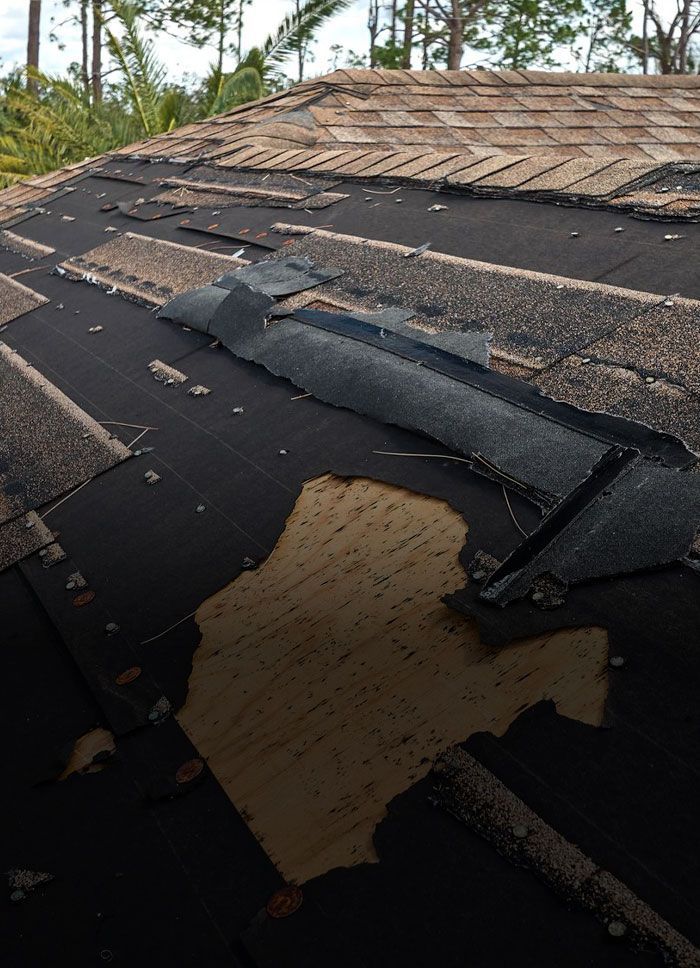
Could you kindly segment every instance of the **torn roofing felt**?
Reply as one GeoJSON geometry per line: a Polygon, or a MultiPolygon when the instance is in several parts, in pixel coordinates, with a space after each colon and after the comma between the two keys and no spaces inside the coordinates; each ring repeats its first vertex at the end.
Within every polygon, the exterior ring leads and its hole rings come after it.
{"type": "Polygon", "coordinates": [[[501,605],[526,596],[536,585],[538,579],[553,576],[566,586],[586,581],[667,565],[684,558],[691,548],[700,520],[700,476],[641,459],[635,451],[613,448],[587,478],[543,519],[541,524],[490,576],[481,593],[483,601],[501,605]]]}
{"type": "Polygon", "coordinates": [[[235,355],[260,364],[325,401],[424,434],[473,459],[475,468],[520,491],[549,512],[539,529],[513,554],[520,565],[516,581],[509,571],[506,592],[494,577],[492,601],[503,601],[526,594],[538,576],[551,573],[566,584],[672,562],[687,555],[700,513],[700,477],[681,471],[695,460],[678,440],[630,422],[568,408],[541,396],[536,389],[423,340],[421,331],[406,323],[406,314],[398,310],[395,331],[386,320],[310,309],[279,310],[268,291],[299,292],[323,277],[307,260],[282,257],[232,272],[225,280],[230,293],[222,298],[219,283],[178,297],[158,315],[182,322],[220,339],[235,355]],[[645,534],[644,541],[620,541],[620,529],[626,534],[645,534]],[[659,527],[641,526],[656,515],[659,527]],[[558,541],[567,552],[556,559],[558,541]]]}

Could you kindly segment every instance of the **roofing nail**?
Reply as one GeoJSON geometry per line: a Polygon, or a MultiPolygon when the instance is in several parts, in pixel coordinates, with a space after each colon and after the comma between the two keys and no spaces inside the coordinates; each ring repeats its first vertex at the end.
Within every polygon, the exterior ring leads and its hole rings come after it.
{"type": "Polygon", "coordinates": [[[105,632],[109,635],[115,634],[115,633],[119,632],[120,628],[118,624],[114,622],[109,622],[105,627],[105,632]]]}
{"type": "Polygon", "coordinates": [[[246,557],[242,560],[241,567],[246,570],[251,570],[257,568],[257,562],[253,559],[249,557],[246,557]]]}
{"type": "Polygon", "coordinates": [[[206,506],[203,504],[199,504],[195,509],[195,513],[202,513],[206,510],[206,506]]]}
{"type": "Polygon", "coordinates": [[[95,597],[95,592],[92,590],[88,590],[75,596],[72,600],[73,606],[79,608],[91,603],[95,597]]]}
{"type": "Polygon", "coordinates": [[[645,384],[650,385],[656,382],[654,377],[652,376],[647,376],[645,379],[645,384]]]}
{"type": "Polygon", "coordinates": [[[570,237],[573,238],[579,237],[579,232],[575,231],[570,233],[570,237]]]}
{"type": "Polygon", "coordinates": [[[427,212],[438,212],[448,210],[448,206],[441,204],[434,204],[428,208],[427,212]]]}
{"type": "Polygon", "coordinates": [[[615,938],[620,938],[624,937],[627,931],[627,926],[621,921],[613,920],[608,925],[608,933],[615,938]]]}
{"type": "Polygon", "coordinates": [[[609,660],[609,665],[614,668],[620,668],[624,666],[625,662],[624,657],[620,656],[612,656],[609,660]]]}
{"type": "Polygon", "coordinates": [[[666,307],[672,307],[674,304],[673,300],[669,298],[668,298],[664,301],[663,306],[666,307]]]}
{"type": "Polygon", "coordinates": [[[663,237],[665,241],[669,241],[678,240],[684,238],[684,236],[679,234],[667,234],[663,237]]]}
{"type": "Polygon", "coordinates": [[[616,227],[615,226],[614,232],[617,233],[621,233],[625,231],[625,228],[620,226],[616,227]]]}
{"type": "Polygon", "coordinates": [[[288,454],[288,451],[285,449],[281,449],[279,452],[279,454],[283,456],[288,454]]]}
{"type": "Polygon", "coordinates": [[[91,327],[88,329],[88,333],[91,334],[99,333],[99,332],[103,331],[103,326],[101,325],[98,325],[91,327]]]}
{"type": "Polygon", "coordinates": [[[200,758],[194,758],[187,761],[180,766],[176,772],[175,777],[176,783],[181,784],[186,784],[197,778],[203,772],[204,766],[204,761],[200,758]]]}
{"type": "Polygon", "coordinates": [[[529,831],[527,826],[520,824],[512,827],[512,832],[514,836],[518,839],[525,839],[528,835],[529,831]]]}
{"type": "Polygon", "coordinates": [[[144,475],[144,479],[145,483],[149,485],[153,485],[160,481],[161,477],[156,472],[152,470],[148,470],[144,475]]]}
{"type": "Polygon", "coordinates": [[[127,685],[136,680],[141,675],[142,671],[141,667],[135,666],[125,670],[115,678],[115,684],[119,686],[127,685]]]}
{"type": "Polygon", "coordinates": [[[301,889],[297,885],[289,884],[274,893],[268,901],[266,907],[267,914],[271,917],[276,919],[286,917],[294,913],[301,907],[303,900],[303,895],[301,889]]]}
{"type": "Polygon", "coordinates": [[[244,408],[239,406],[240,407],[237,407],[233,408],[232,413],[238,415],[242,414],[244,412],[244,408]]]}

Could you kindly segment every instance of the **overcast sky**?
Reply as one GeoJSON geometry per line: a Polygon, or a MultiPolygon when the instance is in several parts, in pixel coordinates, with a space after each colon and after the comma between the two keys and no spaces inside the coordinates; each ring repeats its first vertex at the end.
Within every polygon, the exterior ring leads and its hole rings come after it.
{"type": "MultiPolygon", "coordinates": [[[[42,39],[40,54],[40,68],[48,73],[62,73],[71,62],[80,59],[80,36],[76,25],[64,23],[69,15],[60,0],[43,0],[42,39]],[[52,31],[59,36],[59,42],[48,39],[52,31]]],[[[334,19],[319,35],[319,41],[315,49],[316,61],[307,68],[308,75],[325,73],[333,67],[330,46],[338,43],[359,53],[365,53],[368,45],[366,25],[367,11],[367,0],[356,0],[354,6],[334,19]]],[[[23,64],[26,57],[27,18],[30,0],[0,0],[0,66],[5,70],[23,64]]],[[[159,34],[157,50],[159,57],[167,66],[171,80],[179,80],[188,75],[203,75],[209,62],[214,56],[214,52],[198,51],[188,45],[178,41],[176,36],[159,34]]],[[[244,47],[248,48],[258,43],[270,33],[292,7],[290,0],[254,0],[246,19],[246,28],[244,32],[244,47]]],[[[674,0],[659,0],[658,7],[663,10],[674,5],[674,0]]]]}

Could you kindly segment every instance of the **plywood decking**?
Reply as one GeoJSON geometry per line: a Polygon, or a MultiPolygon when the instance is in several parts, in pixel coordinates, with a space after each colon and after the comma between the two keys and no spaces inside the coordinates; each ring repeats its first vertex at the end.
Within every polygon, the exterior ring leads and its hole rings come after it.
{"type": "Polygon", "coordinates": [[[258,571],[247,572],[204,603],[196,615],[203,639],[195,655],[187,702],[178,719],[276,865],[289,880],[303,882],[334,867],[376,860],[371,837],[390,800],[426,773],[439,752],[481,730],[502,734],[523,709],[543,699],[555,700],[559,713],[592,725],[600,724],[606,692],[607,635],[599,628],[562,631],[497,650],[481,645],[475,625],[442,605],[441,596],[463,585],[467,577],[457,558],[467,531],[463,518],[442,501],[366,479],[340,479],[329,474],[306,484],[270,558],[258,571]]]}

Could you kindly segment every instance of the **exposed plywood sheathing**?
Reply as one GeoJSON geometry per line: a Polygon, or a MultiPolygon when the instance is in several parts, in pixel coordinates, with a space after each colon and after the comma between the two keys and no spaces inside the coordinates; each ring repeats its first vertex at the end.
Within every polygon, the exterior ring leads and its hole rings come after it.
{"type": "Polygon", "coordinates": [[[103,768],[102,761],[112,755],[116,749],[113,733],[99,726],[77,739],[65,768],[57,780],[65,780],[71,775],[77,773],[82,774],[96,772],[103,768]]]}
{"type": "Polygon", "coordinates": [[[484,729],[501,735],[522,710],[542,699],[553,699],[561,713],[592,725],[600,724],[606,692],[607,638],[600,628],[564,631],[496,650],[481,645],[475,624],[454,615],[440,599],[466,581],[458,556],[467,530],[463,518],[442,501],[365,479],[341,479],[328,474],[306,484],[270,559],[258,570],[246,573],[201,605],[196,618],[203,636],[195,656],[188,698],[178,719],[274,862],[289,880],[305,881],[329,869],[376,859],[371,838],[389,800],[427,772],[434,757],[448,746],[484,729]]]}

